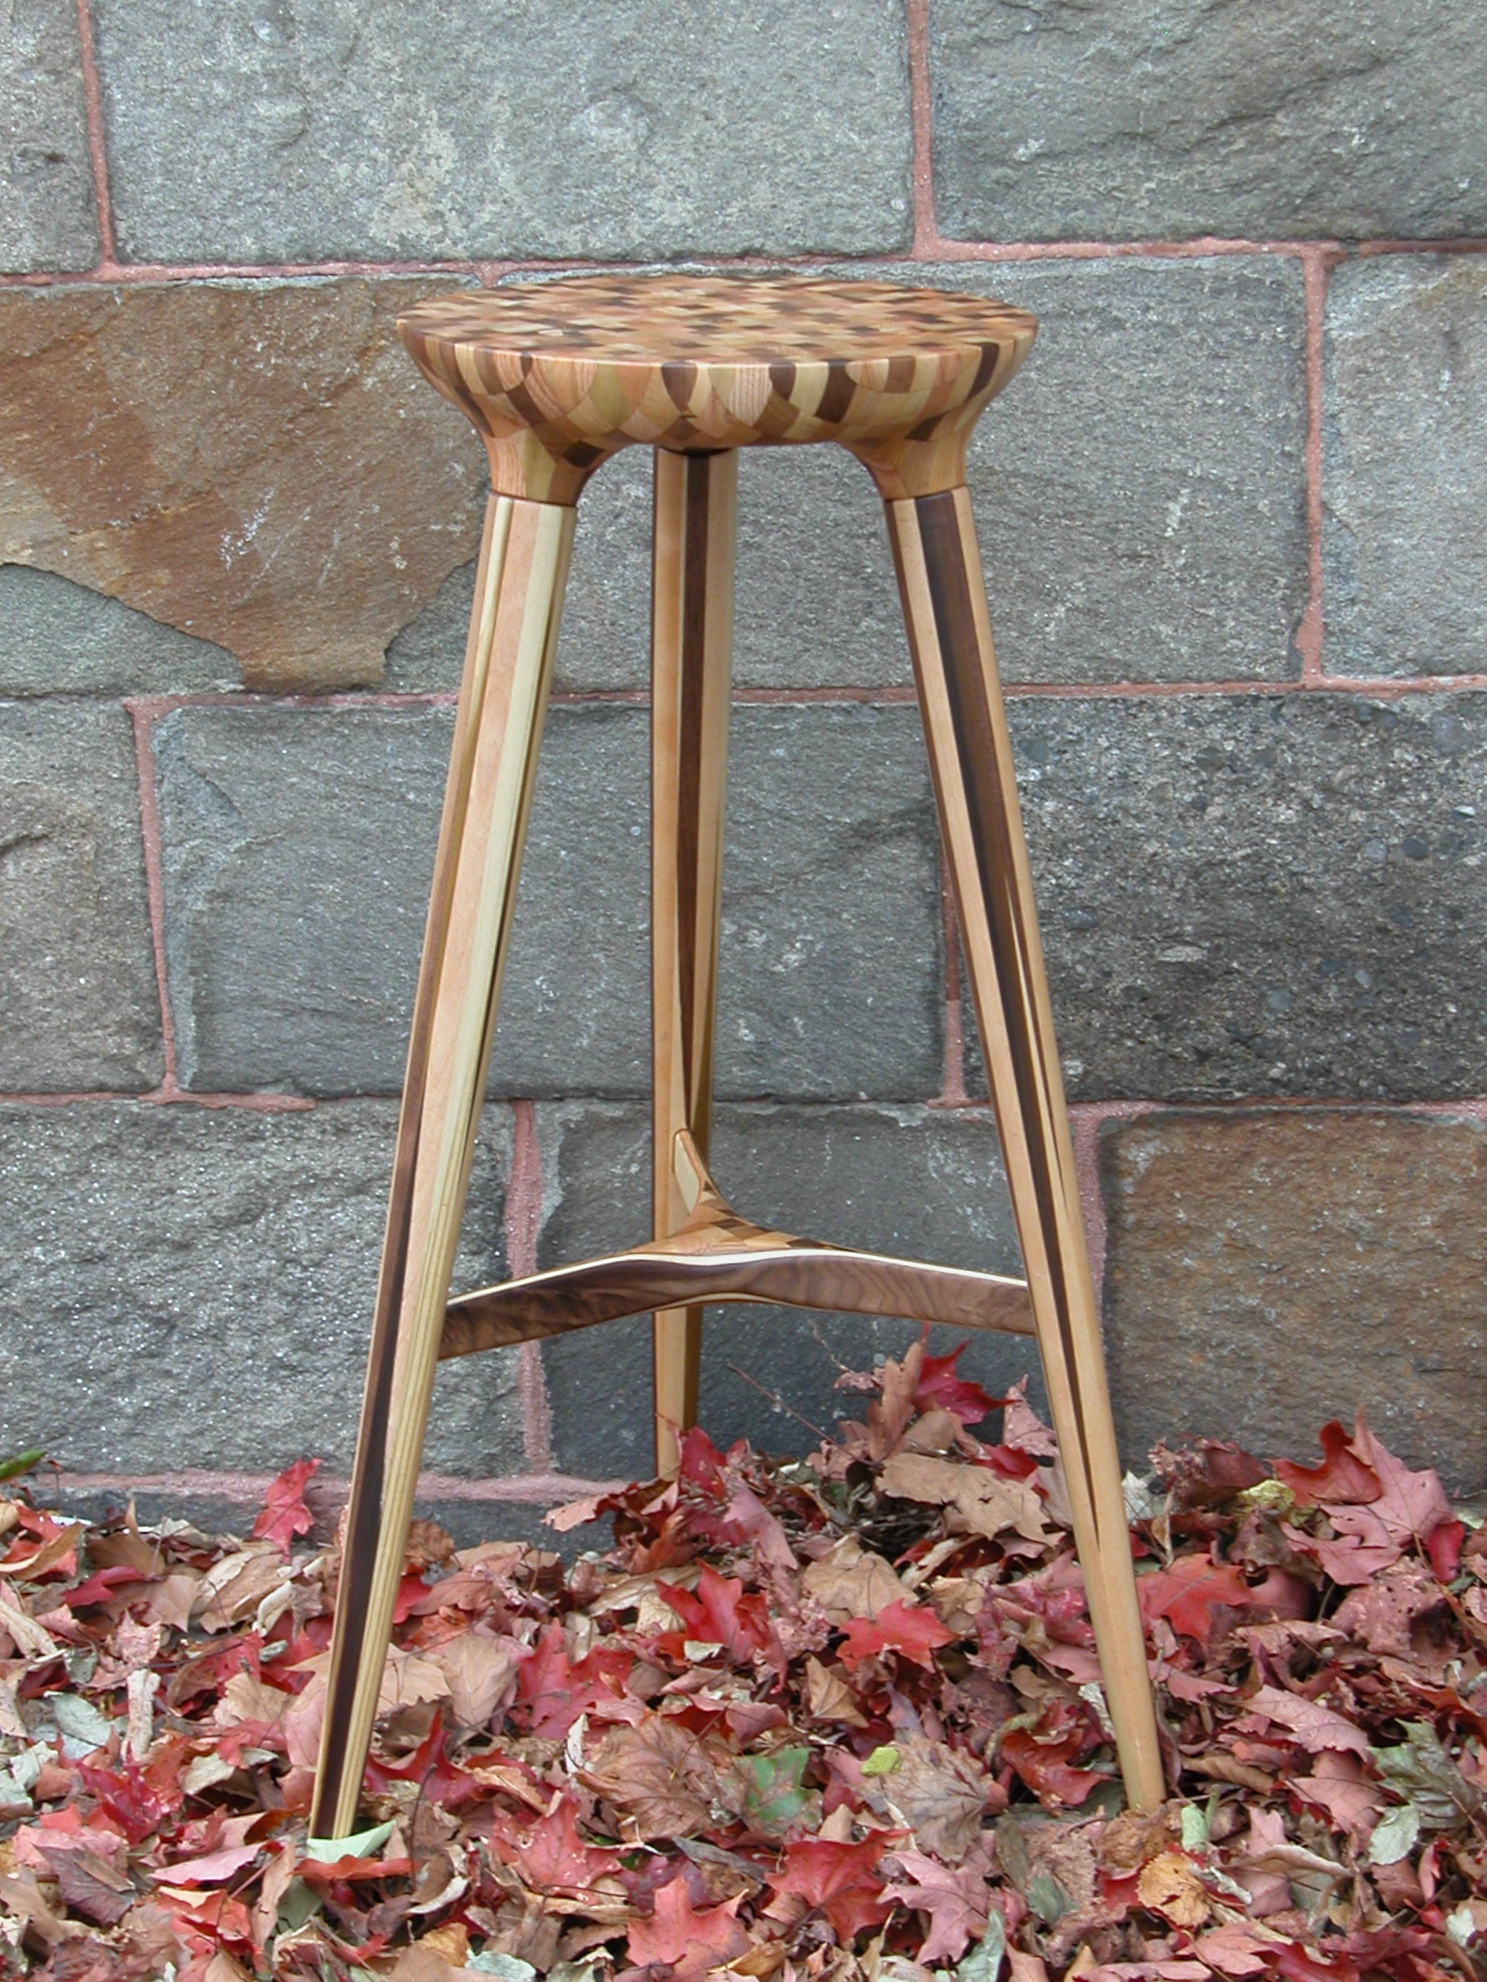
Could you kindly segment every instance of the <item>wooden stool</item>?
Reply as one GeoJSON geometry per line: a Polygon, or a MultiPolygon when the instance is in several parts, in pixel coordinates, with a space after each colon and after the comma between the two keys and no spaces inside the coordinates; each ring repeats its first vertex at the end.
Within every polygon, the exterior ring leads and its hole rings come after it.
{"type": "Polygon", "coordinates": [[[695,1420],[702,1302],[770,1301],[1037,1334],[1128,1798],[1146,1808],[1164,1792],[1102,1352],[1034,904],[965,474],[965,443],[982,409],[1017,371],[1037,328],[1027,312],[968,296],[817,279],[599,275],[444,297],[413,307],[398,328],[429,380],[473,421],[487,444],[492,476],[415,1008],[340,1586],[311,1830],[327,1838],[353,1832],[438,1360],[654,1310],[658,1469],[675,1472],[677,1431],[695,1420]],[[946,848],[1027,1277],[1025,1282],[839,1250],[755,1227],[728,1210],[707,1175],[730,667],[737,448],[830,440],[844,445],[867,466],[885,503],[946,848]],[[580,491],[599,463],[637,441],[655,447],[652,724],[653,848],[654,1242],[611,1257],[447,1299],[492,1034],[580,491]]]}

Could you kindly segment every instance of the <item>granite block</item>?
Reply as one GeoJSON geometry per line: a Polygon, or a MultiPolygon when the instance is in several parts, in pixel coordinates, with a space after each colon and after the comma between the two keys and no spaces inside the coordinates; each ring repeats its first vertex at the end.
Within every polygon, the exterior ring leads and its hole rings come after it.
{"type": "Polygon", "coordinates": [[[12,0],[0,21],[0,271],[19,272],[90,269],[99,258],[99,242],[76,9],[71,0],[12,0]]]}
{"type": "MultiPolygon", "coordinates": [[[[1487,1001],[1480,990],[1487,915],[1481,880],[1487,800],[1487,697],[1465,693],[1376,697],[1312,694],[1029,700],[1012,705],[1012,727],[1060,1044],[1075,1099],[1231,1100],[1263,1095],[1394,1100],[1475,1097],[1487,1092],[1487,1001]]],[[[977,1056],[970,1088],[984,1093],[977,1056]]]]}
{"type": "MultiPolygon", "coordinates": [[[[313,1093],[394,1092],[400,1083],[451,722],[448,708],[258,708],[182,708],[155,727],[165,851],[167,945],[183,1079],[202,1089],[291,1088],[313,1093]]],[[[724,1095],[913,1098],[936,1092],[941,1066],[938,874],[924,752],[912,710],[853,705],[739,709],[734,718],[720,992],[718,1085],[724,1095]]],[[[603,705],[552,709],[544,742],[493,1065],[492,1091],[520,1096],[649,1092],[648,865],[648,722],[643,709],[603,705]]]]}
{"type": "Polygon", "coordinates": [[[160,1008],[146,894],[138,781],[131,721],[119,706],[60,698],[46,702],[0,701],[0,1002],[6,1017],[0,1032],[0,1088],[15,1093],[151,1088],[164,1070],[160,1008]]]}
{"type": "Polygon", "coordinates": [[[1161,1112],[1101,1128],[1101,1165],[1109,1228],[1105,1283],[1106,1331],[1116,1409],[1129,1463],[1140,1465],[1151,1444],[1196,1435],[1232,1438],[1261,1455],[1312,1463],[1318,1427],[1333,1415],[1350,1424],[1361,1410],[1372,1430],[1411,1467],[1436,1466],[1453,1489],[1473,1493],[1487,1485],[1481,1426],[1487,1406],[1487,1310],[1482,1294],[1487,1253],[1487,1126],[1477,1116],[1307,1109],[1161,1112]]]}
{"type": "Polygon", "coordinates": [[[1324,499],[1325,665],[1330,673],[1367,676],[1487,673],[1487,535],[1480,526],[1487,507],[1487,255],[1458,257],[1394,256],[1343,263],[1329,282],[1325,335],[1324,499]]]}
{"type": "MultiPolygon", "coordinates": [[[[0,1106],[0,1314],[0,1387],[5,1397],[5,1450],[41,1445],[69,1472],[273,1471],[300,1455],[320,1456],[344,1475],[352,1460],[397,1117],[393,1104],[356,1101],[295,1113],[92,1102],[56,1108],[0,1106]]],[[[521,1470],[522,1442],[514,1351],[496,1351],[446,1367],[439,1375],[424,1460],[431,1471],[478,1476],[521,1470]]],[[[482,1128],[456,1276],[463,1285],[504,1276],[504,1191],[511,1143],[508,1112],[491,1109],[482,1128]]]]}
{"type": "Polygon", "coordinates": [[[116,219],[123,253],[146,261],[239,263],[482,258],[639,259],[685,255],[889,251],[908,242],[910,193],[910,118],[905,18],[893,0],[616,0],[602,9],[577,11],[556,1],[466,0],[433,12],[375,0],[326,8],[264,7],[247,0],[184,9],[170,0],[94,0],[116,219]]]}
{"type": "Polygon", "coordinates": [[[986,240],[1118,240],[1424,237],[1487,234],[1487,43],[1475,12],[1443,0],[1319,0],[1302,10],[1282,0],[1109,1],[1098,9],[1061,0],[931,0],[929,57],[934,98],[934,172],[939,225],[950,235],[986,240]]]}

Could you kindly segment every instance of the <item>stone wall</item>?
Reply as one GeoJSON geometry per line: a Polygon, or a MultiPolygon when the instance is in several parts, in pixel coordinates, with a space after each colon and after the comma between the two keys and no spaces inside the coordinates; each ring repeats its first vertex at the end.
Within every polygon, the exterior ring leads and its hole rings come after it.
{"type": "MultiPolygon", "coordinates": [[[[1487,993],[1487,467],[1487,42],[1476,10],[1436,0],[1110,0],[1095,10],[1052,0],[457,0],[437,10],[381,0],[15,0],[0,27],[0,840],[0,1281],[5,1446],[46,1443],[75,1504],[123,1494],[230,1511],[303,1450],[348,1468],[404,1044],[483,486],[475,438],[402,358],[392,319],[415,296],[563,262],[801,263],[1006,296],[1043,319],[1034,356],[976,441],[973,471],[1128,1458],[1159,1436],[1217,1432],[1303,1455],[1319,1421],[1364,1407],[1388,1442],[1468,1488],[1487,1484],[1487,993]]],[[[821,1235],[1010,1270],[1018,1257],[955,954],[886,543],[867,479],[845,455],[745,455],[715,1167],[744,1208],[821,1235]]],[[[640,1236],[646,1216],[646,458],[637,451],[605,467],[586,496],[460,1276],[471,1282],[640,1236]]],[[[445,1371],[428,1452],[427,1499],[466,1533],[645,1462],[646,1330],[639,1324],[445,1371]]],[[[735,1310],[710,1331],[703,1389],[710,1428],[798,1450],[833,1406],[836,1368],[902,1342],[903,1329],[735,1310]]],[[[996,1383],[1028,1365],[1018,1341],[976,1343],[966,1359],[996,1383]]]]}

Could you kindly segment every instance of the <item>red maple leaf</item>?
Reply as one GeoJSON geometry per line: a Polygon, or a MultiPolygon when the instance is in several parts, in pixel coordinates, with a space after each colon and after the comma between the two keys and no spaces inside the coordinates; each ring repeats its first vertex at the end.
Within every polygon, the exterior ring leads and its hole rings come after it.
{"type": "Polygon", "coordinates": [[[294,1462],[278,1475],[268,1489],[264,1507],[254,1523],[253,1536],[271,1540],[286,1554],[294,1537],[309,1532],[314,1519],[303,1498],[303,1488],[322,1463],[319,1459],[303,1459],[294,1462]]]}
{"type": "Polygon", "coordinates": [[[1076,1806],[1082,1804],[1095,1789],[1110,1779],[1101,1772],[1079,1768],[1072,1764],[1088,1742],[1087,1729],[1077,1724],[1052,1739],[1028,1728],[1017,1728],[1004,1735],[999,1745],[1000,1760],[1011,1765],[1031,1791],[1045,1804],[1076,1806]]]}
{"type": "Polygon", "coordinates": [[[658,1582],[658,1592],[683,1623],[683,1632],[662,1634],[656,1642],[664,1648],[678,1652],[686,1641],[723,1645],[733,1663],[748,1663],[755,1655],[769,1653],[773,1635],[764,1598],[759,1594],[744,1595],[742,1580],[726,1578],[704,1564],[695,1593],[658,1582]]]}
{"type": "Polygon", "coordinates": [[[797,1894],[827,1917],[843,1947],[864,1928],[882,1924],[893,1908],[883,1895],[883,1883],[875,1871],[884,1852],[895,1841],[893,1834],[879,1833],[854,1844],[807,1838],[788,1846],[785,1869],[769,1881],[776,1892],[797,1894]]]}
{"type": "Polygon", "coordinates": [[[579,1834],[576,1821],[577,1809],[572,1797],[562,1794],[524,1837],[509,1837],[499,1825],[492,1834],[491,1847],[497,1857],[520,1871],[525,1885],[535,1891],[590,1890],[598,1878],[616,1871],[623,1860],[620,1851],[591,1845],[579,1834]]]}
{"type": "Polygon", "coordinates": [[[1462,1547],[1466,1533],[1464,1525],[1460,1520],[1453,1519],[1435,1528],[1426,1539],[1426,1550],[1437,1579],[1444,1584],[1450,1583],[1458,1573],[1462,1547]]]}
{"type": "Polygon", "coordinates": [[[1214,1610],[1219,1607],[1242,1608],[1251,1605],[1256,1596],[1235,1564],[1215,1563],[1207,1553],[1178,1557],[1170,1567],[1137,1578],[1137,1590],[1143,1616],[1149,1625],[1157,1617],[1166,1617],[1178,1633],[1197,1641],[1205,1653],[1209,1652],[1214,1610]]]}
{"type": "MultiPolygon", "coordinates": [[[[943,1358],[924,1355],[913,1399],[915,1409],[921,1413],[934,1409],[948,1410],[968,1426],[981,1422],[994,1407],[1005,1400],[990,1397],[974,1381],[961,1377],[956,1371],[956,1363],[967,1344],[963,1342],[943,1358]]],[[[928,1331],[926,1327],[923,1338],[927,1343],[928,1331]]]]}
{"type": "Polygon", "coordinates": [[[628,1930],[628,1948],[633,1964],[668,1966],[674,1982],[698,1982],[707,1971],[730,1961],[747,1948],[749,1936],[735,1917],[742,1895],[713,1908],[694,1910],[684,1877],[678,1876],[656,1892],[653,1917],[631,1921],[628,1930]]]}
{"type": "Polygon", "coordinates": [[[1323,1426],[1318,1436],[1325,1456],[1321,1466],[1306,1468],[1281,1459],[1274,1461],[1275,1476],[1294,1494],[1299,1505],[1308,1506],[1324,1503],[1367,1503],[1378,1499],[1383,1487],[1378,1475],[1354,1450],[1348,1430],[1335,1419],[1323,1426]]]}
{"type": "Polygon", "coordinates": [[[842,1664],[851,1672],[862,1659],[889,1650],[928,1670],[934,1670],[933,1650],[953,1642],[953,1634],[943,1625],[933,1611],[923,1606],[906,1604],[901,1598],[884,1607],[874,1619],[853,1618],[846,1624],[839,1653],[842,1664]]]}
{"type": "Polygon", "coordinates": [[[427,1738],[417,1749],[396,1764],[380,1760],[374,1753],[367,1762],[366,1785],[375,1794],[383,1794],[391,1782],[416,1782],[427,1799],[451,1809],[458,1809],[481,1793],[481,1783],[448,1760],[446,1753],[446,1730],[442,1720],[436,1720],[427,1738]]]}
{"type": "Polygon", "coordinates": [[[623,1694],[625,1677],[634,1669],[634,1654],[617,1647],[598,1646],[576,1664],[569,1661],[561,1625],[554,1621],[547,1625],[537,1639],[533,1654],[518,1669],[516,1704],[528,1710],[531,1734],[549,1739],[562,1739],[581,1715],[623,1694]]]}
{"type": "Polygon", "coordinates": [[[99,1809],[132,1845],[138,1845],[181,1807],[186,1795],[179,1782],[180,1769],[191,1756],[183,1738],[175,1736],[159,1740],[146,1768],[125,1756],[108,1766],[97,1766],[85,1756],[76,1765],[81,1783],[96,1800],[99,1809]]]}
{"type": "MultiPolygon", "coordinates": [[[[1349,1450],[1379,1482],[1379,1493],[1365,1504],[1321,1502],[1337,1540],[1316,1539],[1288,1530],[1301,1552],[1314,1556],[1332,1580],[1346,1586],[1360,1586],[1391,1567],[1410,1549],[1429,1551],[1435,1534],[1453,1523],[1451,1509],[1437,1474],[1431,1469],[1413,1473],[1372,1435],[1360,1418],[1349,1450]]],[[[1448,1535],[1435,1552],[1448,1562],[1450,1551],[1448,1535]]]]}
{"type": "Polygon", "coordinates": [[[890,1869],[897,1868],[897,1881],[885,1887],[884,1895],[920,1912],[927,1930],[917,1954],[918,1961],[929,1968],[940,1962],[956,1963],[972,1940],[979,1941],[987,1930],[990,1902],[986,1879],[972,1866],[949,1867],[922,1853],[901,1847],[896,1851],[890,1869]]]}

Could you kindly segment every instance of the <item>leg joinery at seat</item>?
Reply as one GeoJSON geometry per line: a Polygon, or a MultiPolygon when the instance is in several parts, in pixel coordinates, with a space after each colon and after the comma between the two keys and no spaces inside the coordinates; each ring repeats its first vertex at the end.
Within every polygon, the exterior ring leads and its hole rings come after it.
{"type": "MultiPolygon", "coordinates": [[[[680,1229],[689,1214],[674,1171],[673,1150],[677,1132],[688,1132],[705,1164],[709,1141],[731,666],[737,471],[736,451],[687,455],[658,451],[655,457],[652,646],[652,851],[654,1236],[661,1241],[680,1229]]],[[[670,1478],[678,1466],[677,1434],[696,1421],[703,1310],[693,1305],[657,1309],[654,1322],[656,1461],[659,1475],[670,1478]]]]}
{"type": "Polygon", "coordinates": [[[488,507],[446,791],[413,1022],[336,1613],[325,1724],[311,1822],[312,1833],[333,1838],[352,1833],[405,1548],[490,1047],[574,526],[574,509],[498,495],[488,507]]]}
{"type": "Polygon", "coordinates": [[[1156,1807],[1164,1789],[1100,1335],[1026,848],[968,492],[960,487],[885,503],[916,673],[944,837],[1055,1428],[1067,1481],[1077,1544],[1128,1796],[1137,1807],[1156,1807]]]}

